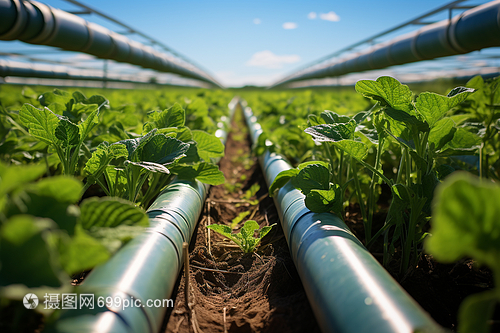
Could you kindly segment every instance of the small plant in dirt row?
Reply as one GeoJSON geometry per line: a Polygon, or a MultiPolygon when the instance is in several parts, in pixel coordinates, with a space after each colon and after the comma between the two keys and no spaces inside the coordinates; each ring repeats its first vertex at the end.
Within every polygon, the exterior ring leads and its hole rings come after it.
{"type": "Polygon", "coordinates": [[[492,316],[496,305],[500,300],[500,219],[500,207],[497,202],[500,197],[500,186],[487,180],[481,179],[464,172],[457,172],[446,179],[442,184],[438,186],[433,204],[433,216],[431,232],[432,236],[428,237],[424,247],[438,261],[445,263],[452,263],[463,257],[471,257],[479,264],[486,265],[492,270],[496,288],[487,291],[469,296],[461,304],[458,315],[459,323],[459,332],[466,333],[488,333],[491,329],[488,322],[492,316]]]}
{"type": "Polygon", "coordinates": [[[275,224],[269,226],[265,226],[259,230],[259,225],[256,221],[252,220],[248,220],[244,224],[239,233],[232,233],[232,229],[230,226],[213,224],[206,227],[217,232],[223,236],[229,239],[239,246],[241,250],[245,253],[249,253],[254,252],[256,248],[259,244],[262,238],[269,233],[269,232],[275,224]],[[259,235],[255,238],[255,232],[259,235]]]}

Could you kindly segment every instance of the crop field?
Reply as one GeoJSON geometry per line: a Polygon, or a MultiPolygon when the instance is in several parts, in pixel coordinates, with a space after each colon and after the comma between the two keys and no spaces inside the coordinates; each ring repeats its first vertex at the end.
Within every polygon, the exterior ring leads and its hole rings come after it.
{"type": "MultiPolygon", "coordinates": [[[[195,6],[173,1],[166,5],[153,1],[140,4],[124,2],[120,8],[102,1],[103,10],[117,10],[111,15],[77,0],[50,0],[51,5],[23,0],[0,0],[0,233],[0,332],[236,333],[259,332],[388,333],[445,332],[478,333],[500,332],[500,55],[500,0],[486,1],[452,0],[410,19],[416,9],[393,0],[386,2],[335,3],[339,12],[330,11],[331,3],[315,1],[316,10],[293,1],[270,17],[258,2],[225,4],[200,2],[195,6]],[[163,43],[183,46],[202,62],[215,66],[213,74],[163,43]],[[154,38],[131,26],[140,23],[154,38]],[[284,73],[291,64],[301,65],[294,72],[284,73]],[[330,54],[306,64],[321,53],[330,54]]],[[[424,0],[417,7],[432,7],[432,1],[424,0]]]]}
{"type": "MultiPolygon", "coordinates": [[[[231,125],[228,105],[235,92],[215,90],[177,89],[135,92],[49,89],[2,85],[0,93],[1,113],[1,245],[2,325],[7,329],[33,330],[41,326],[57,328],[60,308],[46,308],[37,314],[23,308],[22,297],[30,291],[43,300],[44,295],[73,292],[95,266],[101,265],[150,225],[146,211],[158,195],[173,179],[195,180],[214,186],[207,201],[208,211],[203,213],[191,257],[199,308],[197,323],[199,329],[218,330],[209,325],[210,309],[223,301],[236,319],[238,305],[220,295],[242,290],[241,279],[265,277],[265,269],[278,270],[277,260],[286,261],[285,270],[295,271],[289,257],[279,253],[288,250],[270,198],[288,184],[302,192],[306,208],[315,213],[331,212],[343,220],[375,257],[441,325],[456,328],[457,319],[467,333],[488,322],[497,299],[494,280],[499,278],[497,257],[498,229],[496,221],[500,160],[498,79],[485,81],[479,76],[443,95],[430,92],[412,93],[407,86],[388,76],[373,80],[358,81],[354,91],[239,91],[240,103],[247,106],[237,108],[231,125]],[[268,189],[256,160],[265,153],[280,154],[294,166],[278,174],[268,189]],[[241,111],[251,106],[263,130],[251,149],[241,111]],[[224,146],[214,134],[219,130],[230,132],[229,140],[220,170],[216,163],[224,154],[224,146]],[[439,292],[434,289],[453,278],[454,284],[439,292]],[[476,308],[488,309],[479,319],[476,308]],[[443,309],[432,308],[437,301],[443,309]],[[219,301],[209,299],[217,294],[219,301]]],[[[181,329],[185,313],[174,309],[163,328],[181,329]]],[[[262,299],[259,289],[277,284],[268,278],[244,293],[262,299]]],[[[297,295],[308,308],[303,289],[297,286],[297,295]]],[[[246,321],[255,330],[263,329],[262,322],[246,321]]],[[[261,305],[256,311],[268,311],[270,306],[261,305]]],[[[274,323],[272,316],[259,321],[274,323]]],[[[288,273],[295,282],[298,273],[288,273]]],[[[183,287],[173,293],[183,294],[183,287]]],[[[281,295],[281,302],[291,302],[281,295]]],[[[309,327],[318,327],[308,320],[309,327]]]]}

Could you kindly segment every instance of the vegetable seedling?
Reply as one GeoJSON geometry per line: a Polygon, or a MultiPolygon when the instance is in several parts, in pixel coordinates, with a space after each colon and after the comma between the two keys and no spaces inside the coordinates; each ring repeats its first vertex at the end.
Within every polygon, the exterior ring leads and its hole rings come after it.
{"type": "Polygon", "coordinates": [[[259,244],[262,238],[269,233],[269,232],[275,224],[269,226],[265,226],[259,230],[259,225],[256,221],[252,220],[248,220],[241,229],[239,233],[232,233],[231,226],[214,224],[208,226],[206,227],[217,232],[223,236],[229,239],[239,246],[241,250],[245,253],[249,253],[254,252],[256,248],[259,244]],[[255,237],[254,235],[257,230],[258,237],[255,237]]]}

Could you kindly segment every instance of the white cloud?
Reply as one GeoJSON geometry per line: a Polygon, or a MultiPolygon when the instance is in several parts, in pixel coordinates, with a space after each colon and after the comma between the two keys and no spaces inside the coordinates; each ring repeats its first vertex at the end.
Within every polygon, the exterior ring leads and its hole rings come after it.
{"type": "Polygon", "coordinates": [[[255,18],[253,21],[253,23],[257,25],[261,23],[261,20],[259,18],[255,18]]]}
{"type": "Polygon", "coordinates": [[[315,12],[310,12],[307,17],[312,20],[312,19],[316,19],[317,15],[317,13],[315,12]]]}
{"type": "Polygon", "coordinates": [[[300,61],[300,56],[296,55],[277,55],[272,52],[268,50],[257,52],[253,54],[250,60],[246,62],[246,66],[263,67],[263,68],[276,69],[282,68],[284,64],[291,64],[300,61]]]}
{"type": "Polygon", "coordinates": [[[335,22],[340,21],[340,18],[335,12],[331,11],[327,13],[322,13],[318,16],[320,16],[320,19],[335,22]]]}
{"type": "Polygon", "coordinates": [[[283,24],[283,28],[288,30],[291,29],[296,29],[298,25],[296,23],[292,22],[287,22],[283,24]]]}

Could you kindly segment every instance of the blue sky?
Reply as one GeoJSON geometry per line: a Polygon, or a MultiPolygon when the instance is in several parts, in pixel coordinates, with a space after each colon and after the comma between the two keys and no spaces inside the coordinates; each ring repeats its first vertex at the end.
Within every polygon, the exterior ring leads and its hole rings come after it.
{"type": "MultiPolygon", "coordinates": [[[[82,0],[82,2],[111,16],[155,38],[199,64],[226,86],[240,86],[246,84],[264,85],[272,83],[299,67],[360,40],[406,21],[449,2],[448,0],[421,0],[417,1],[397,0],[380,1],[358,0],[329,1],[323,0],[295,1],[271,1],[228,1],[174,0],[170,1],[150,0],[124,0],[120,1],[82,0]]],[[[40,0],[50,5],[65,10],[76,10],[75,6],[60,0],[40,0]]],[[[94,16],[85,15],[85,19],[96,22],[116,31],[121,29],[94,16]]],[[[435,21],[446,18],[445,14],[431,18],[435,21]]]]}

